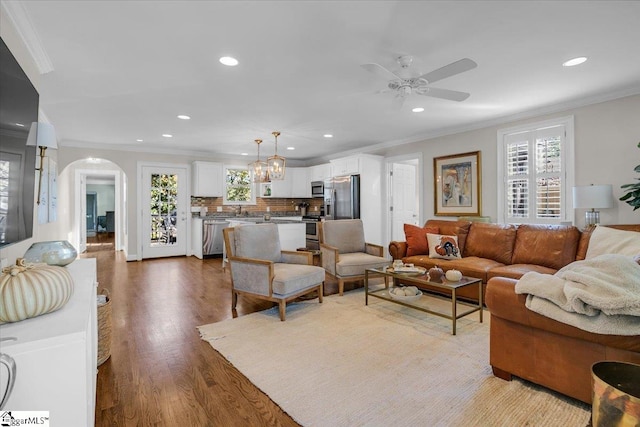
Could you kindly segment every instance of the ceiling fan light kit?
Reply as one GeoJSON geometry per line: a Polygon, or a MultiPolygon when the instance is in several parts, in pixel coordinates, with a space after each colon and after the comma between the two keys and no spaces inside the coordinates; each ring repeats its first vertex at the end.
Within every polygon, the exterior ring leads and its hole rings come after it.
{"type": "MultiPolygon", "coordinates": [[[[470,70],[477,67],[477,63],[467,57],[457,61],[425,74],[414,77],[402,77],[396,73],[376,63],[367,64],[363,64],[362,68],[388,81],[387,85],[390,90],[396,92],[396,100],[400,108],[405,98],[413,94],[433,97],[460,102],[466,100],[470,95],[469,93],[445,89],[435,88],[428,85],[435,82],[470,70]]],[[[396,60],[403,71],[402,75],[406,75],[413,61],[413,57],[408,55],[397,57],[396,60]]]]}

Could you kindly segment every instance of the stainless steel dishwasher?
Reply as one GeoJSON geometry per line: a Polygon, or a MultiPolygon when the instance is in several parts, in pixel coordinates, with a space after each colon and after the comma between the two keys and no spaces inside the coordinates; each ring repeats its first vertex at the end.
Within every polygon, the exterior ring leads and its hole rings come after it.
{"type": "Polygon", "coordinates": [[[203,258],[209,258],[218,256],[222,256],[224,243],[223,236],[223,228],[229,227],[229,222],[224,220],[210,219],[205,219],[203,222],[203,258]]]}

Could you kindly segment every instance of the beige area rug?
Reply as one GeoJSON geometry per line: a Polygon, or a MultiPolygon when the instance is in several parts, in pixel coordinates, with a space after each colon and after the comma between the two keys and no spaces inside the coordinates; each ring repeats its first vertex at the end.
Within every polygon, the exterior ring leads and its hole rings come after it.
{"type": "Polygon", "coordinates": [[[586,426],[590,419],[590,407],[535,385],[518,380],[507,382],[493,376],[489,363],[489,313],[485,311],[485,323],[479,324],[477,312],[458,321],[458,335],[451,336],[451,324],[448,320],[374,298],[365,307],[362,289],[344,295],[325,297],[323,305],[314,300],[288,305],[286,322],[279,321],[277,308],[199,327],[201,336],[301,425],[310,426],[586,426]]]}

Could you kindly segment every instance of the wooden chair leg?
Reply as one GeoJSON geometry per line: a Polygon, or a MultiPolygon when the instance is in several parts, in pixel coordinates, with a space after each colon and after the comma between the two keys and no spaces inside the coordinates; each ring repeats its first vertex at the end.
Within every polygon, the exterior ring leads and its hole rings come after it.
{"type": "Polygon", "coordinates": [[[232,288],[232,310],[235,310],[237,305],[238,295],[232,288]]]}
{"type": "Polygon", "coordinates": [[[285,321],[286,309],[286,301],[284,300],[280,300],[279,305],[279,311],[280,319],[281,321],[285,321]]]}
{"type": "Polygon", "coordinates": [[[323,288],[324,282],[322,282],[318,287],[318,295],[319,303],[322,303],[323,301],[323,288]]]}
{"type": "Polygon", "coordinates": [[[340,278],[338,282],[339,288],[339,295],[342,296],[343,296],[344,292],[344,281],[341,279],[340,278]]]}

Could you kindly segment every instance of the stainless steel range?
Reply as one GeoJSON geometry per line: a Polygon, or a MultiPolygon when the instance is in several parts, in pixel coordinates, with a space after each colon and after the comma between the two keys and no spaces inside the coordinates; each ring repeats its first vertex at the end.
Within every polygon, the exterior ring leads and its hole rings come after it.
{"type": "Polygon", "coordinates": [[[322,216],[303,216],[302,220],[305,224],[306,228],[306,249],[319,250],[319,224],[322,220],[322,216]]]}

